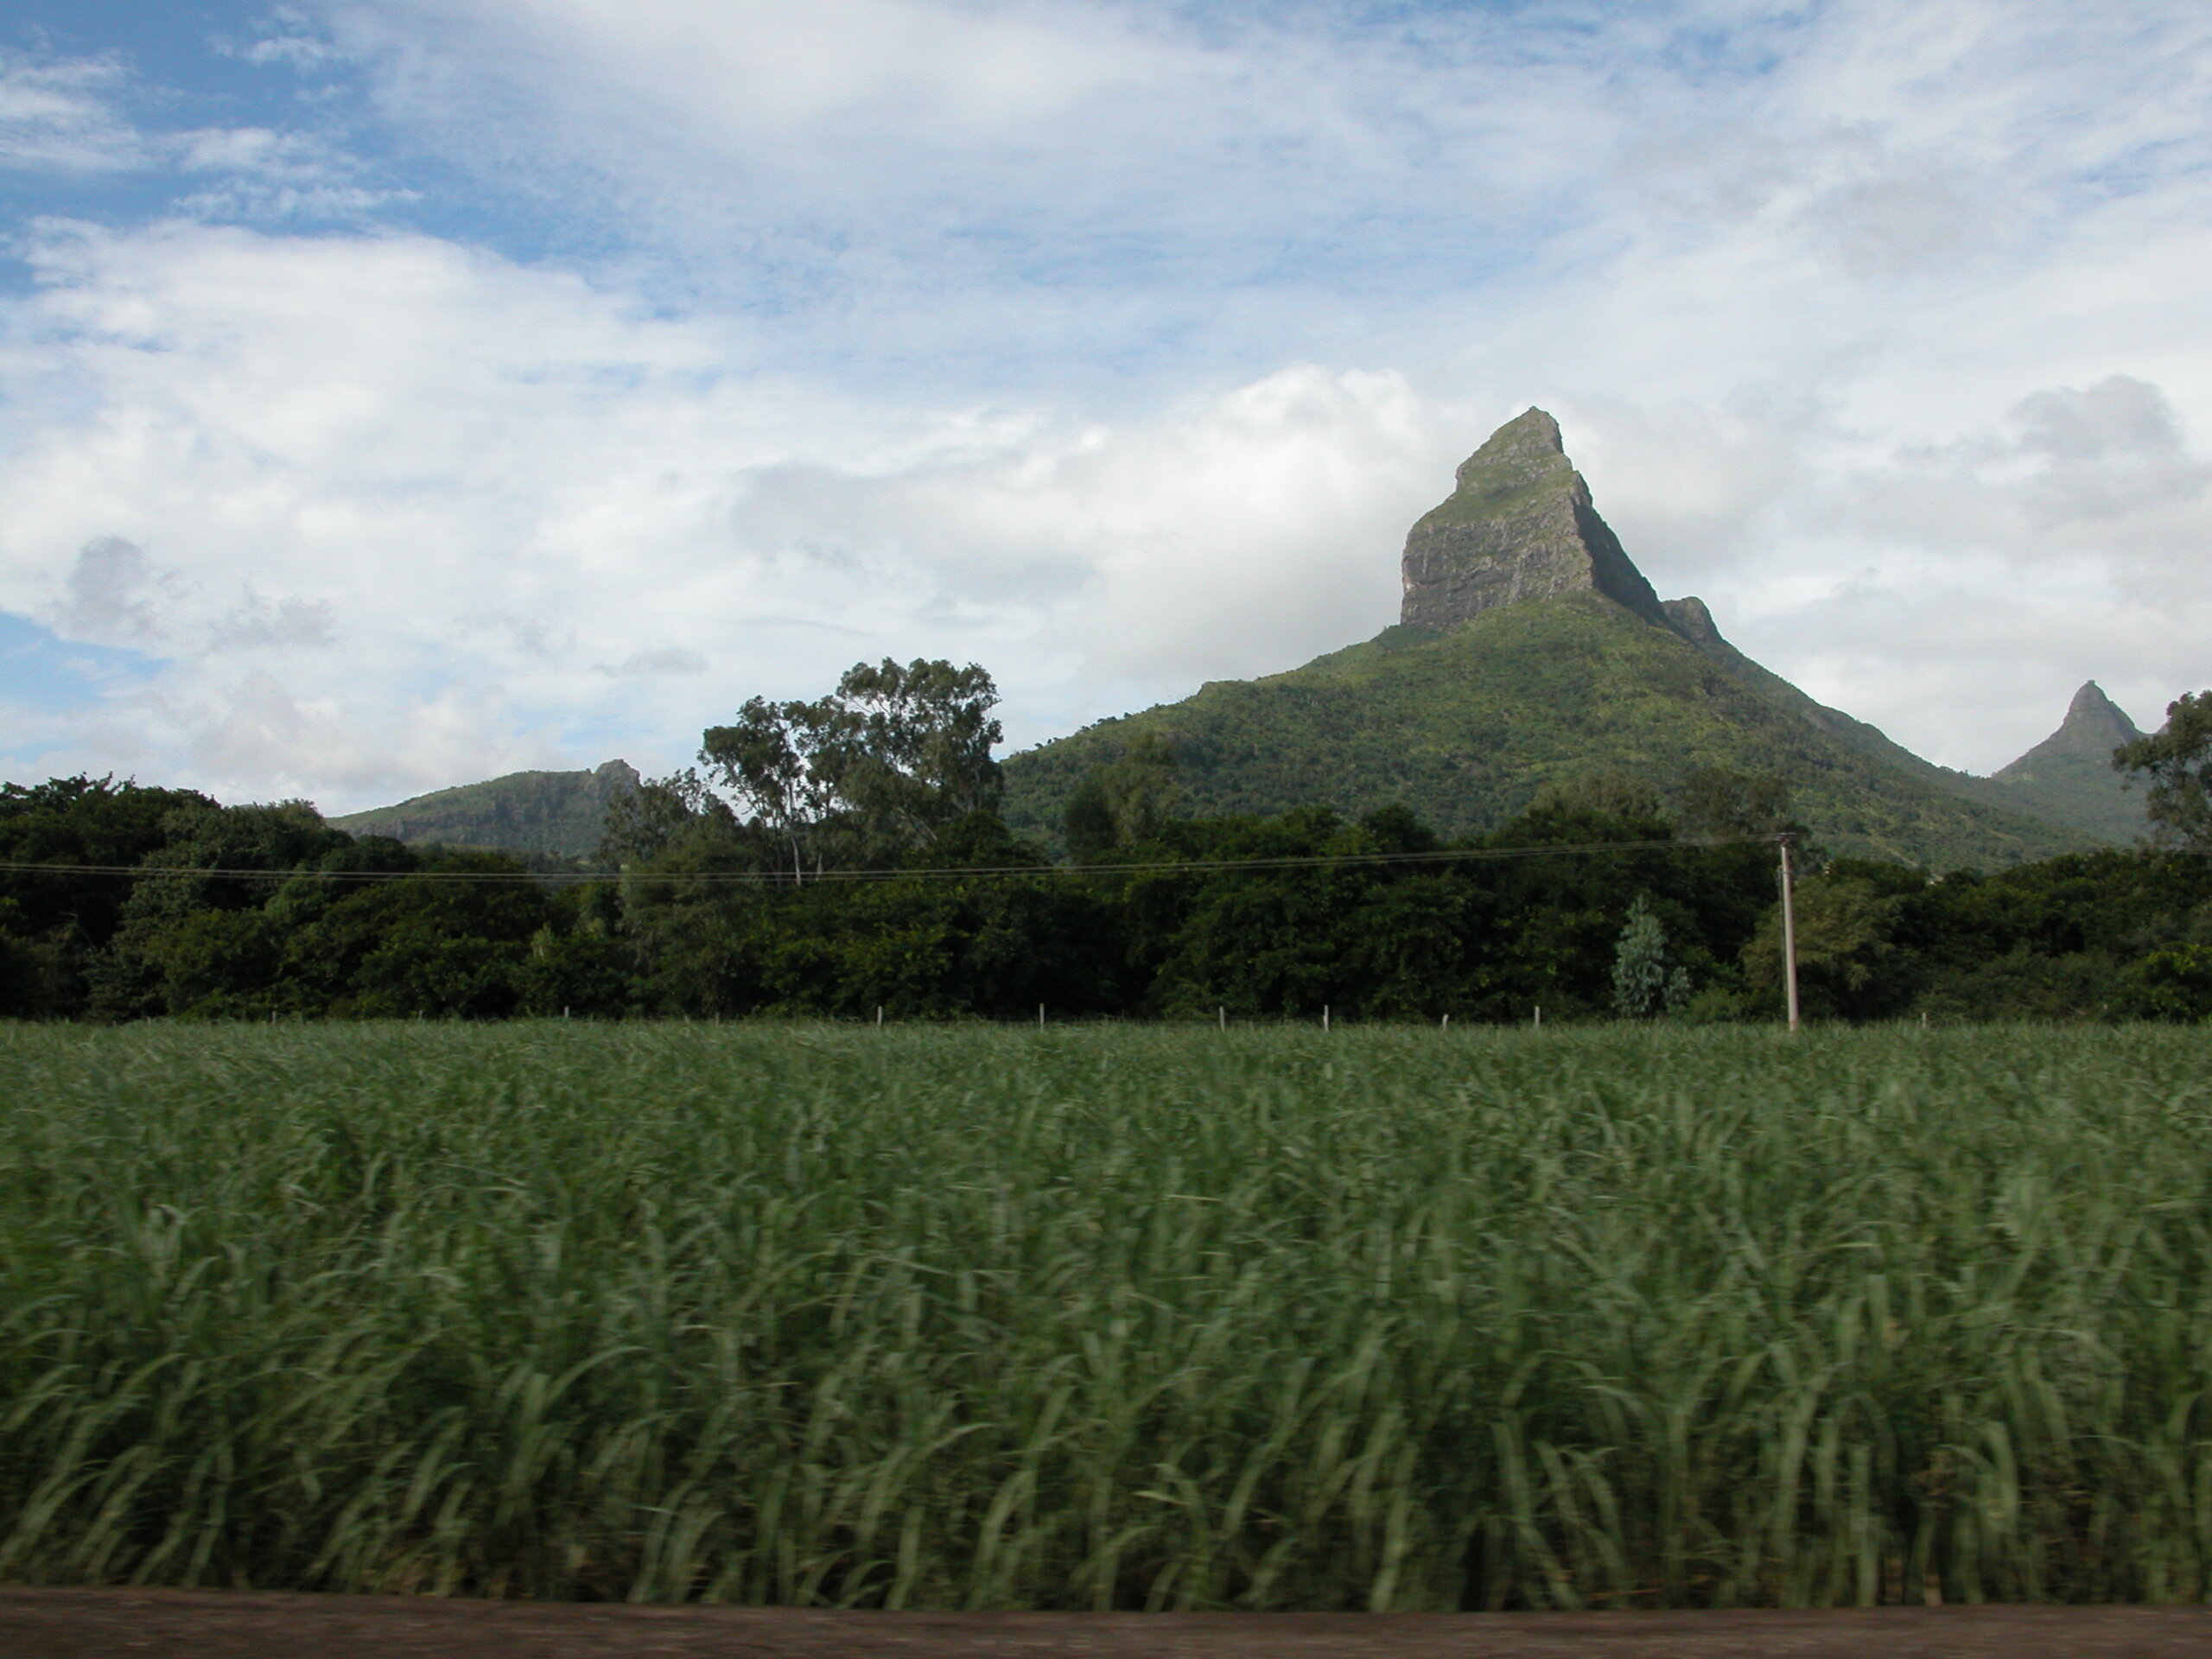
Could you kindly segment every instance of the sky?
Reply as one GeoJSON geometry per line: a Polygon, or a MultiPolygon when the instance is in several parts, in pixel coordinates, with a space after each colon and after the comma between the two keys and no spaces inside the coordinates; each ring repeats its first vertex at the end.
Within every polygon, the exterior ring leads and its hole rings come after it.
{"type": "Polygon", "coordinates": [[[2147,728],[2212,675],[2212,11],[2172,0],[1352,3],[1351,0],[17,0],[0,25],[0,771],[18,782],[84,771],[346,811],[524,767],[678,766],[745,698],[819,696],[855,660],[945,657],[991,670],[1014,748],[1224,679],[1286,669],[1395,621],[1403,534],[1491,429],[1533,404],[1554,412],[1603,512],[1662,596],[1697,594],[1751,656],[1938,762],[1986,772],[2044,736],[2090,677],[2147,728]]]}

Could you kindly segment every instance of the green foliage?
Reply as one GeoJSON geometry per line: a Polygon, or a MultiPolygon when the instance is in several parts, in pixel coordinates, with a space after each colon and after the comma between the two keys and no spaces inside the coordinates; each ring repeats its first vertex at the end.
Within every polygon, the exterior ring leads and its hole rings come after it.
{"type": "Polygon", "coordinates": [[[2167,724],[2158,733],[2122,746],[2113,754],[2114,767],[2139,774],[2148,784],[2147,817],[2160,836],[2166,842],[2200,852],[2212,852],[2212,691],[2184,695],[2169,705],[2167,724]]]}
{"type": "Polygon", "coordinates": [[[664,859],[680,846],[738,839],[740,824],[731,809],[700,779],[696,771],[688,768],[664,778],[642,780],[637,789],[611,804],[603,817],[594,856],[603,865],[615,868],[664,859]]]}
{"type": "Polygon", "coordinates": [[[1791,818],[1791,789],[1786,779],[1772,775],[1751,777],[1719,766],[1700,766],[1687,773],[1678,789],[1675,817],[1682,831],[1692,836],[1766,836],[1802,828],[1791,818]]]}
{"type": "Polygon", "coordinates": [[[1536,791],[1528,811],[1536,817],[1562,813],[1589,812],[1647,824],[1655,836],[1671,834],[1657,790],[1647,780],[1617,770],[1605,770],[1547,782],[1536,791]]]}
{"type": "Polygon", "coordinates": [[[902,667],[887,658],[880,664],[855,664],[830,696],[815,702],[748,699],[734,723],[706,729],[699,757],[760,828],[786,842],[795,880],[830,864],[874,864],[909,848],[930,845],[947,825],[997,807],[1001,771],[990,754],[1002,732],[989,713],[998,698],[989,675],[977,665],[918,660],[902,667]]]}
{"type": "Polygon", "coordinates": [[[1000,767],[990,753],[1003,736],[1000,722],[989,715],[999,699],[990,675],[976,664],[957,669],[950,662],[918,660],[902,667],[887,658],[876,665],[856,664],[842,677],[833,702],[849,723],[836,784],[838,792],[871,831],[913,845],[929,845],[947,824],[997,810],[1001,790],[1000,767]]]}
{"type": "Polygon", "coordinates": [[[1429,526],[1488,524],[1516,517],[1548,499],[1572,499],[1575,482],[1573,465],[1567,456],[1547,443],[1529,444],[1527,415],[1503,427],[1456,469],[1453,493],[1415,523],[1415,531],[1429,526]]]}
{"type": "Polygon", "coordinates": [[[357,836],[384,836],[414,845],[488,848],[558,862],[591,858],[609,810],[618,808],[639,782],[635,772],[621,760],[611,760],[591,771],[525,772],[439,791],[390,806],[333,818],[332,826],[357,836]]]}
{"type": "Polygon", "coordinates": [[[2131,966],[2121,1001],[2126,1011],[2139,1017],[2165,1020],[2202,1020],[2212,1017],[2212,945],[2181,944],[2151,951],[2131,966]]]}
{"type": "MultiPolygon", "coordinates": [[[[990,811],[938,819],[928,839],[842,842],[854,863],[789,882],[788,849],[760,823],[742,823],[694,773],[645,783],[611,810],[604,849],[623,868],[614,881],[531,880],[517,859],[345,836],[301,804],[219,809],[196,797],[129,800],[139,857],[132,875],[29,874],[0,899],[0,1010],[41,1017],[503,1017],[516,1014],[1032,1017],[1039,1004],[1063,1016],[1195,1014],[1513,1021],[1675,1011],[1700,1022],[1774,1017],[1782,1005],[1772,846],[1762,841],[1677,840],[1657,792],[1636,775],[1599,771],[1553,779],[1525,811],[1487,835],[1447,842],[1401,804],[1351,821],[1322,808],[1266,817],[1173,817],[1167,756],[1149,743],[1107,767],[1096,795],[1117,825],[1082,864],[1055,866],[990,811]],[[34,931],[28,906],[48,880],[86,893],[105,940],[73,917],[34,931]]],[[[2164,950],[2212,944],[2212,861],[2197,854],[2149,851],[2070,855],[1981,877],[1850,858],[1819,864],[1801,891],[1801,942],[1807,1007],[1818,1018],[2169,1018],[2189,1005],[2164,950]]],[[[66,779],[36,796],[52,846],[93,844],[120,809],[116,790],[66,779]]],[[[1780,805],[1725,773],[1710,791],[1740,827],[1780,805]]]]}
{"type": "Polygon", "coordinates": [[[2200,1495],[2212,1486],[2212,1052],[2194,1031],[1888,1031],[1318,1029],[468,1026],[1,1028],[0,1574],[7,1580],[852,1606],[1382,1609],[2203,1600],[2212,1591],[2200,1495]]]}
{"type": "Polygon", "coordinates": [[[1079,862],[1158,837],[1172,817],[1179,797],[1172,743],[1154,732],[1138,732],[1119,757],[1094,767],[1070,797],[1064,816],[1064,836],[1071,855],[1079,862]]]}
{"type": "Polygon", "coordinates": [[[2073,1021],[2125,1017],[2135,1013],[2123,995],[2126,976],[2122,964],[2110,957],[2086,951],[2051,957],[2018,948],[2001,956],[1942,969],[1926,976],[1926,988],[1912,1001],[1913,1008],[1944,1020],[1964,1022],[2018,1020],[2073,1021]]]}
{"type": "MultiPolygon", "coordinates": [[[[110,874],[0,871],[0,1015],[50,1016],[76,1011],[89,995],[88,975],[121,924],[130,886],[110,874]]],[[[155,788],[79,775],[33,785],[0,785],[0,861],[61,866],[133,867],[166,843],[177,814],[213,810],[215,803],[194,791],[155,788]]]]}
{"type": "Polygon", "coordinates": [[[2018,802],[2020,809],[2056,823],[2086,829],[2116,844],[2134,844],[2143,840],[2149,827],[2143,793],[2126,779],[2115,775],[2114,751],[2144,736],[2094,682],[2084,684],[2074,697],[2063,724],[2050,736],[1986,780],[2018,802]]]}
{"type": "MultiPolygon", "coordinates": [[[[1874,881],[1839,874],[1798,883],[1795,894],[1794,922],[1801,997],[1808,1015],[1868,1019],[1902,1011],[1910,989],[1891,970],[1901,899],[1884,894],[1874,881]]],[[[1765,916],[1743,956],[1751,984],[1778,994],[1785,978],[1779,905],[1765,916]]]]}
{"type": "Polygon", "coordinates": [[[746,702],[731,724],[706,728],[699,756],[753,823],[787,844],[794,879],[804,874],[810,849],[819,867],[823,833],[836,805],[837,721],[828,704],[791,701],[776,702],[757,696],[746,702]]]}
{"type": "Polygon", "coordinates": [[[1142,734],[1172,745],[1185,808],[1198,816],[1265,815],[1317,805],[1351,818],[1396,802],[1450,836],[1488,832],[1524,810],[1542,789],[1601,775],[1628,777],[1656,797],[1680,796],[1700,772],[1744,779],[1726,810],[1767,822],[1787,809],[1835,851],[1939,868],[2014,863],[2087,845],[2088,837],[2005,810],[1998,795],[1964,798],[1977,781],[1943,772],[1811,700],[1719,644],[1712,653],[1592,593],[1493,609],[1448,633],[1400,626],[1288,672],[1248,682],[1213,682],[1187,701],[1099,724],[1006,761],[1006,816],[1019,830],[1057,836],[1071,798],[1096,767],[1112,763],[1142,734]],[[1777,781],[1789,791],[1786,808],[1771,793],[1777,781]]]}
{"type": "Polygon", "coordinates": [[[1637,895],[1616,949],[1612,976],[1614,1011],[1623,1019],[1646,1019],[1678,1011],[1688,1000],[1692,990],[1687,972],[1670,960],[1664,928],[1645,895],[1637,895]]]}

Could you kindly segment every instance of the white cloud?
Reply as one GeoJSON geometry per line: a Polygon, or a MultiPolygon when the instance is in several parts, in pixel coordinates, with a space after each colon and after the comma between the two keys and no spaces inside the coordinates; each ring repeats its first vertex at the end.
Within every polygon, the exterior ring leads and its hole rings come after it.
{"type": "MultiPolygon", "coordinates": [[[[645,317],[569,278],[531,273],[417,238],[302,240],[177,226],[130,238],[76,229],[47,249],[41,366],[67,356],[75,410],[20,402],[0,467],[0,607],[51,614],[91,638],[161,637],[177,666],[128,710],[135,748],[222,792],[308,791],[336,806],[452,779],[453,756],[474,745],[478,772],[616,742],[680,760],[702,726],[754,691],[811,695],[859,658],[942,654],[987,662],[1007,687],[1014,729],[1029,739],[1101,712],[1101,696],[1140,702],[1189,690],[1199,664],[1243,673],[1280,666],[1391,620],[1395,532],[1448,474],[1457,436],[1400,377],[1298,369],[1120,428],[969,411],[856,410],[832,391],[732,370],[733,342],[707,329],[645,317]]],[[[112,711],[72,716],[69,753],[116,741],[112,711]]]]}
{"type": "Polygon", "coordinates": [[[64,582],[64,600],[52,610],[57,628],[67,636],[102,645],[156,639],[165,632],[156,609],[156,593],[164,583],[140,547],[117,535],[95,536],[79,549],[64,582]]]}
{"type": "Polygon", "coordinates": [[[706,658],[696,652],[673,646],[643,650],[633,653],[618,665],[595,664],[593,671],[613,677],[632,677],[652,676],[705,674],[709,666],[706,658]]]}
{"type": "MultiPolygon", "coordinates": [[[[48,226],[30,246],[42,286],[0,330],[0,606],[73,621],[86,639],[159,641],[174,666],[127,710],[54,717],[86,765],[126,752],[232,795],[297,791],[353,805],[524,764],[680,761],[701,726],[753,692],[811,696],[861,657],[947,655],[995,669],[1020,740],[1346,644],[1392,619],[1398,540],[1490,426],[1533,401],[1554,410],[1606,512],[1663,593],[1700,592],[1747,650],[1938,760],[1992,768],[2046,733],[2079,680],[2096,676],[2141,720],[2212,675],[2202,649],[2212,346],[2201,280],[2212,258],[2209,25],[2180,3],[1851,3],[1202,13],[1159,5],[835,0],[807,8],[696,0],[359,0],[289,21],[246,59],[371,76],[391,154],[431,156],[531,226],[529,258],[411,231],[308,238],[167,221],[114,231],[48,226]],[[79,550],[111,536],[145,550],[141,579],[70,588],[79,550]]],[[[22,127],[182,178],[187,216],[379,215],[416,202],[370,158],[272,116],[148,140],[104,115],[117,84],[83,69],[22,127]]]]}
{"type": "Polygon", "coordinates": [[[213,623],[207,636],[211,652],[218,654],[264,647],[327,647],[335,643],[334,614],[327,601],[289,597],[273,604],[247,587],[242,603],[213,623]]]}
{"type": "Polygon", "coordinates": [[[48,62],[0,49],[0,167],[85,175],[141,166],[143,149],[137,131],[113,109],[113,100],[128,77],[111,58],[48,62]]]}

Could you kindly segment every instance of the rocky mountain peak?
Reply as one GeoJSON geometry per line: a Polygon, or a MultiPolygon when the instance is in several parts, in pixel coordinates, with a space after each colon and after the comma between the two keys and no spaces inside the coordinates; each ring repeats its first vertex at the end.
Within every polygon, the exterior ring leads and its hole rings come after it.
{"type": "Polygon", "coordinates": [[[2113,749],[2143,735],[2130,717],[2109,698],[2094,681],[2085,683],[2074,696],[2059,728],[2027,753],[1993,775],[2002,780],[2034,779],[2053,761],[2087,759],[2101,768],[2108,766],[2113,749]]]}
{"type": "Polygon", "coordinates": [[[1679,634],[1701,648],[1726,647],[1727,644],[1719,632],[1709,608],[1702,600],[1694,595],[1665,601],[1662,607],[1669,622],[1679,634]]]}
{"type": "Polygon", "coordinates": [[[2144,735],[2130,717],[2110,699],[2094,681],[2086,682],[2073,696],[2057,735],[2072,735],[2083,741],[2107,747],[2136,740],[2144,735]]]}
{"type": "Polygon", "coordinates": [[[1592,505],[1587,486],[1566,454],[1558,423],[1546,411],[1533,407],[1500,428],[1457,469],[1453,494],[1418,521],[1408,534],[1402,559],[1402,623],[1441,630],[1453,628],[1491,608],[1579,591],[1598,591],[1659,626],[1673,626],[1655,593],[1592,505]]]}

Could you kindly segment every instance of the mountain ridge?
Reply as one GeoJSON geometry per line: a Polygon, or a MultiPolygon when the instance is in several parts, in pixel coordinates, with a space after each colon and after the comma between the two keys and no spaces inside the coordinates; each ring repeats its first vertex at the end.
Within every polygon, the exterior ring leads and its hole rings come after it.
{"type": "Polygon", "coordinates": [[[2018,758],[1991,775],[1987,782],[1998,793],[2054,822],[2069,823],[2115,841],[2133,841],[2147,835],[2146,798],[2112,766],[2113,750],[2145,734],[2093,679],[2078,689],[2058,729],[2018,758]]]}
{"type": "MultiPolygon", "coordinates": [[[[1204,813],[1269,813],[1319,804],[1351,815],[1402,803],[1448,834],[1491,830],[1528,805],[1542,786],[1624,776],[1667,796],[1701,767],[1780,778],[1793,788],[1798,812],[1829,849],[1942,868],[2010,862],[2136,838],[2144,830],[2141,805],[2109,768],[2110,748],[2137,731],[2093,683],[2084,687],[2052,736],[1987,779],[1936,766],[1844,710],[1829,708],[1734,647],[1696,596],[1662,601],[1601,516],[1553,417],[1534,407],[1503,425],[1454,471],[1452,492],[1409,528],[1401,560],[1401,621],[1376,636],[1255,680],[1209,682],[1190,698],[1103,721],[1006,760],[1004,810],[1010,825],[1056,842],[1065,805],[1092,767],[1119,757],[1141,734],[1166,738],[1177,754],[1185,806],[1204,813]]],[[[588,857],[612,794],[638,785],[634,770],[613,760],[591,772],[515,773],[332,821],[355,832],[588,857]]]]}
{"type": "Polygon", "coordinates": [[[636,791],[641,777],[626,761],[616,758],[589,770],[522,772],[426,793],[391,805],[333,817],[330,824],[356,836],[385,836],[416,847],[436,844],[542,854],[573,859],[589,858],[598,847],[606,810],[617,798],[636,791]]]}
{"type": "Polygon", "coordinates": [[[1660,600],[1601,516],[1550,415],[1533,407],[1501,427],[1455,471],[1452,493],[1410,527],[1402,557],[1402,621],[1373,639],[1252,682],[1210,682],[1190,698],[1095,725],[1007,759],[1006,812],[1014,827],[1051,836],[1083,771],[1112,759],[1141,732],[1167,739],[1176,750],[1187,804],[1198,811],[1274,811],[1313,804],[1353,814],[1399,802],[1450,834],[1489,830],[1526,806],[1542,785],[1622,774],[1668,795],[1704,766],[1783,778],[1817,835],[1834,849],[1946,868],[2027,859],[2100,844],[2107,836],[2027,811],[2017,791],[1924,760],[1869,723],[1822,704],[1727,642],[1700,599],[1660,600]],[[1360,683],[1364,708],[1346,705],[1346,677],[1360,683]]]}
{"type": "Polygon", "coordinates": [[[1688,639],[1590,590],[1495,608],[1454,630],[1437,632],[1400,626],[1275,676],[1210,683],[1191,698],[1104,722],[1007,760],[1004,811],[1014,828],[1046,835],[1088,769],[1119,756],[1141,732],[1163,737],[1175,752],[1186,806],[1198,813],[1278,811],[1292,804],[1325,805],[1351,816],[1399,803],[1450,835],[1490,831],[1525,808],[1544,786],[1626,776],[1666,796],[1701,766],[1785,778],[1817,838],[1832,851],[1946,868],[2015,862],[2095,844],[2090,837],[1960,796],[1870,756],[1827,732],[1688,639]]]}

